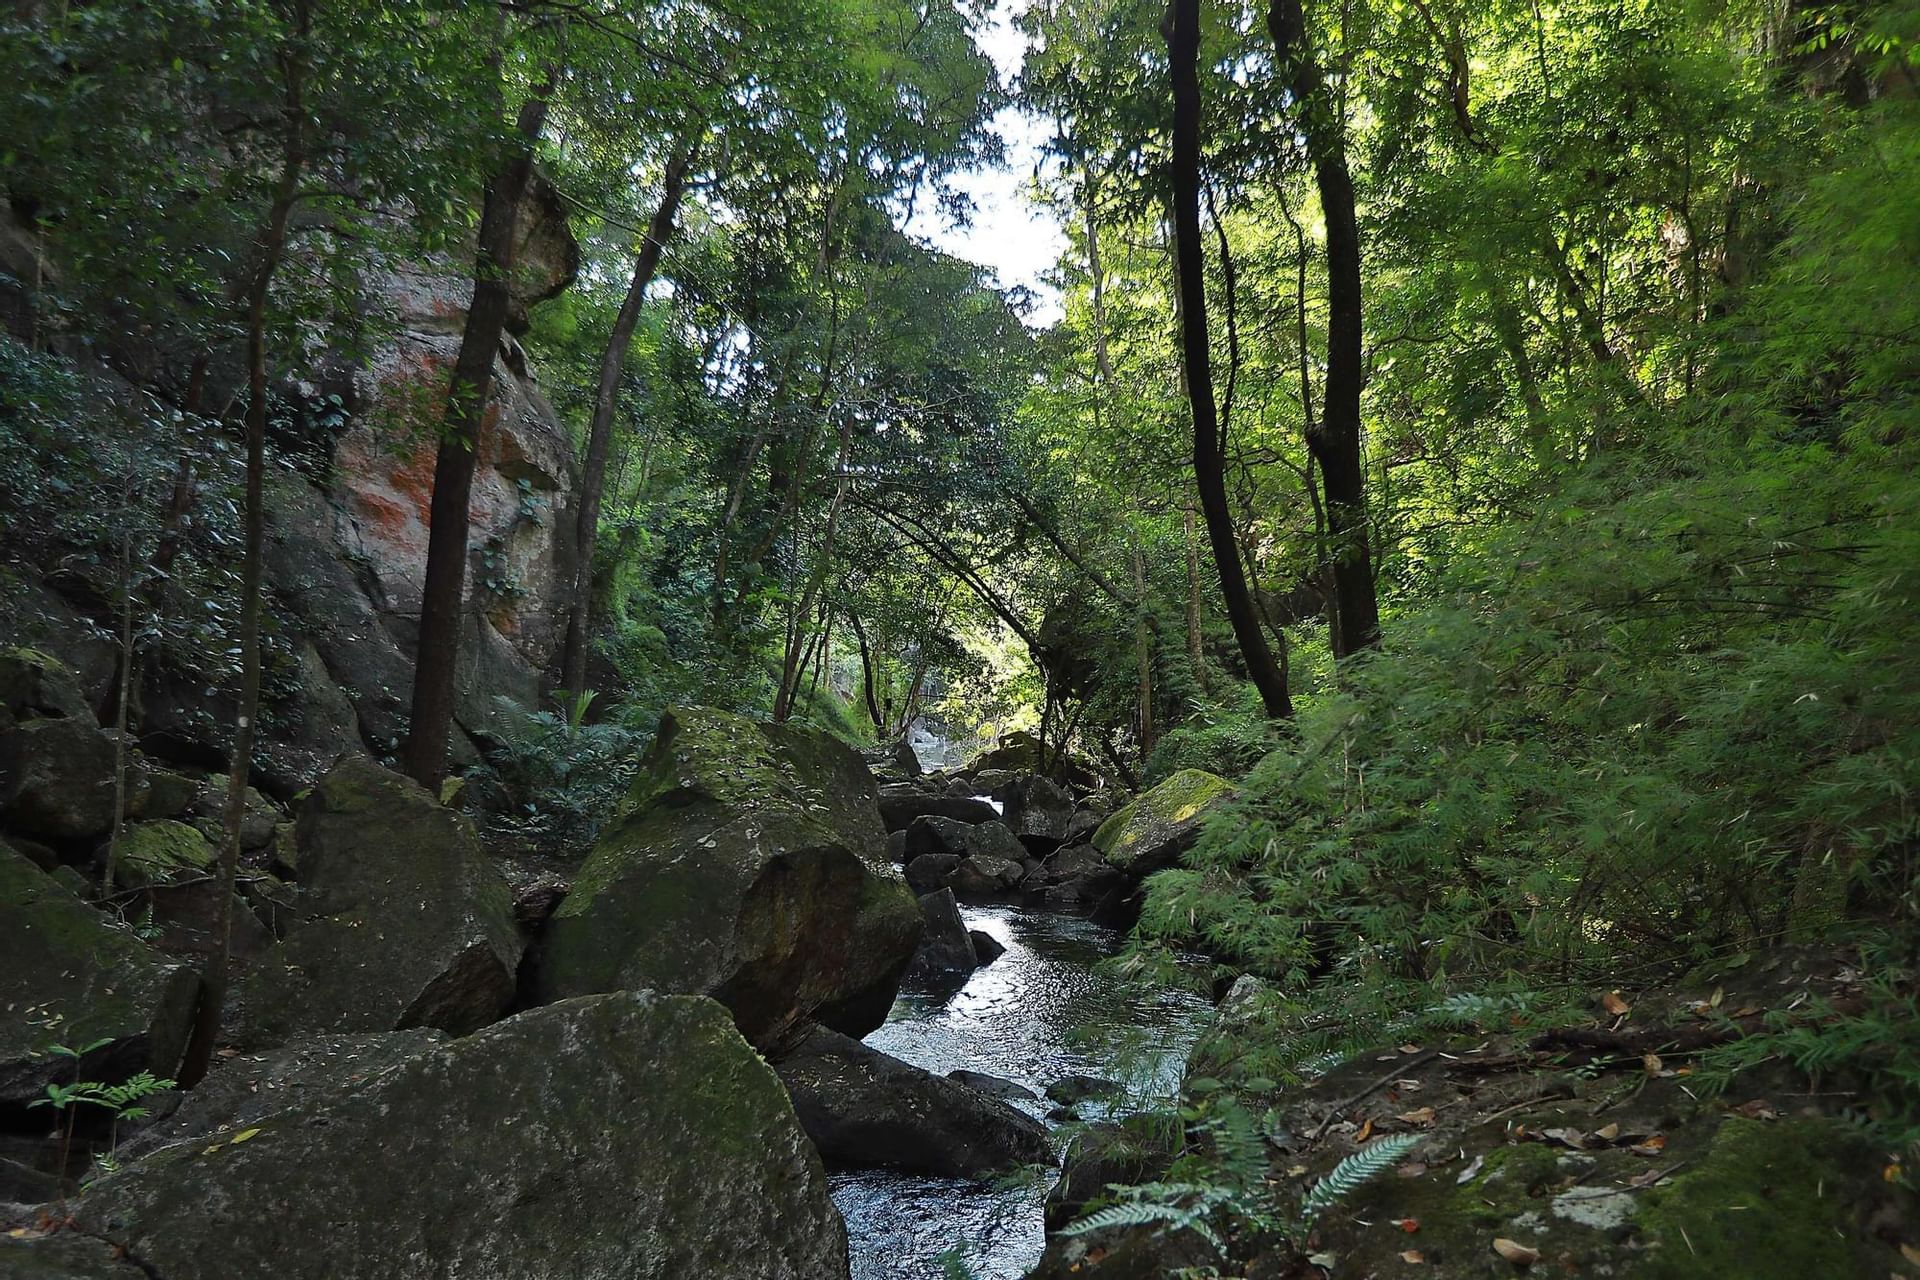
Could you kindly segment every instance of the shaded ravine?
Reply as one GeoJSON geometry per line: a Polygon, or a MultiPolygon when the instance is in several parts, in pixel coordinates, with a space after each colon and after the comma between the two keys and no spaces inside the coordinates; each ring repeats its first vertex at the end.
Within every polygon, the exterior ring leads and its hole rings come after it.
{"type": "MultiPolygon", "coordinates": [[[[1000,1076],[1042,1094],[1048,1084],[1072,1074],[1092,1075],[1125,1083],[1132,1099],[1113,1105],[1122,1110],[1171,1095],[1177,1087],[1183,1058],[1209,1008],[1197,995],[1165,988],[1141,997],[1094,973],[1095,963],[1119,950],[1121,936],[1086,919],[999,906],[965,909],[968,927],[990,933],[1007,947],[1006,954],[977,972],[954,994],[903,990],[884,1026],[866,1038],[871,1046],[938,1074],[962,1068],[1000,1076]]],[[[1042,1208],[1049,1180],[989,1185],[880,1171],[834,1174],[833,1195],[848,1224],[854,1280],[944,1280],[942,1256],[957,1248],[976,1280],[1019,1280],[1038,1259],[1044,1246],[1042,1208]]],[[[1081,1104],[1087,1120],[1104,1114],[1098,1104],[1081,1104]]],[[[1017,1104],[1039,1116],[1050,1106],[1044,1102],[1017,1104]]]]}

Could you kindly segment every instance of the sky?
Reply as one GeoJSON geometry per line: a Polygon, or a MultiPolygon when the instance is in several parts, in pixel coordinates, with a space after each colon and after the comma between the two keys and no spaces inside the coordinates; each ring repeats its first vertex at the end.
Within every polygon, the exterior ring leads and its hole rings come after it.
{"type": "MultiPolygon", "coordinates": [[[[1041,278],[1053,268],[1068,242],[1053,214],[1030,199],[1026,192],[1047,131],[1041,123],[1013,106],[997,114],[992,125],[1006,143],[1005,165],[973,169],[954,176],[952,186],[972,199],[974,210],[968,226],[956,226],[928,201],[916,210],[906,229],[945,252],[988,268],[1002,287],[1022,286],[1034,292],[1038,303],[1027,317],[1029,325],[1043,328],[1061,318],[1058,292],[1041,278]]],[[[976,35],[976,43],[994,62],[1003,84],[1010,84],[1021,68],[1026,48],[1025,36],[1012,24],[1018,1],[1000,0],[976,35]]]]}

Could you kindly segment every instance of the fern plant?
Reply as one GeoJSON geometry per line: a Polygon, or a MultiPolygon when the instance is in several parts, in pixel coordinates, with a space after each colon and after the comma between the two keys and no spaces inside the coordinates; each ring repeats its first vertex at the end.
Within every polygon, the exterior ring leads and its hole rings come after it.
{"type": "Polygon", "coordinates": [[[1395,1163],[1423,1139],[1419,1134],[1403,1134],[1382,1138],[1345,1157],[1303,1197],[1298,1215],[1302,1226],[1309,1225],[1322,1214],[1356,1191],[1364,1184],[1395,1163]]]}

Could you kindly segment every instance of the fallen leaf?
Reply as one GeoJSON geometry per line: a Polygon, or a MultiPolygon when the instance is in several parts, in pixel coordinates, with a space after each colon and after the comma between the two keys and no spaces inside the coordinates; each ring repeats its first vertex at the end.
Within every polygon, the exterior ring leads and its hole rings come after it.
{"type": "Polygon", "coordinates": [[[1337,1255],[1330,1252],[1320,1252],[1308,1256],[1307,1262],[1316,1268],[1331,1271],[1337,1263],[1337,1255]]]}
{"type": "Polygon", "coordinates": [[[1554,1128],[1543,1131],[1542,1136],[1547,1139],[1561,1144],[1575,1150],[1585,1150],[1585,1138],[1580,1130],[1572,1128],[1554,1128]]]}
{"type": "Polygon", "coordinates": [[[1648,1137],[1642,1142],[1629,1147],[1633,1154],[1648,1157],[1654,1157],[1660,1155],[1664,1150],[1667,1140],[1663,1134],[1655,1134],[1648,1137]]]}
{"type": "Polygon", "coordinates": [[[1610,1123],[1591,1133],[1591,1137],[1600,1141],[1610,1143],[1618,1138],[1620,1131],[1619,1123],[1610,1123]]]}
{"type": "Polygon", "coordinates": [[[1420,1228],[1419,1219],[1410,1217],[1392,1220],[1393,1224],[1405,1233],[1412,1234],[1417,1232],[1420,1228]]]}
{"type": "Polygon", "coordinates": [[[1909,1244],[1903,1242],[1899,1245],[1899,1250],[1905,1260],[1913,1265],[1920,1265],[1920,1250],[1909,1244]]]}
{"type": "Polygon", "coordinates": [[[1607,993],[1602,999],[1602,1006],[1609,1015],[1617,1017],[1624,1016],[1631,1012],[1632,1005],[1624,999],[1619,991],[1615,990],[1607,993]]]}
{"type": "Polygon", "coordinates": [[[1520,1267],[1528,1267],[1540,1258],[1540,1250],[1512,1240],[1504,1238],[1495,1238],[1493,1242],[1493,1250],[1504,1259],[1520,1267]]]}
{"type": "Polygon", "coordinates": [[[1771,1121],[1777,1119],[1779,1114],[1766,1099],[1754,1099],[1731,1109],[1734,1113],[1750,1119],[1771,1121]]]}
{"type": "Polygon", "coordinates": [[[1718,1009],[1724,1000],[1724,989],[1720,987],[1716,987],[1708,1002],[1711,1008],[1718,1009]]]}
{"type": "Polygon", "coordinates": [[[1680,1166],[1674,1165],[1657,1169],[1649,1170],[1630,1179],[1627,1184],[1630,1188],[1639,1189],[1651,1186],[1669,1176],[1680,1166]]]}
{"type": "Polygon", "coordinates": [[[1431,1127],[1435,1120],[1436,1113],[1434,1107],[1428,1106],[1399,1114],[1396,1119],[1403,1123],[1425,1127],[1431,1127]]]}
{"type": "Polygon", "coordinates": [[[1356,1135],[1355,1139],[1356,1143],[1363,1143],[1367,1141],[1371,1134],[1373,1129],[1373,1121],[1370,1116],[1365,1121],[1356,1135]]]}
{"type": "Polygon", "coordinates": [[[263,1131],[259,1128],[249,1128],[240,1132],[230,1139],[229,1146],[249,1141],[263,1131]]]}
{"type": "Polygon", "coordinates": [[[1756,1015],[1761,1011],[1758,1007],[1750,1005],[1745,1005],[1735,1010],[1733,1016],[1736,1018],[1744,1018],[1756,1015]]]}
{"type": "Polygon", "coordinates": [[[1399,1176],[1405,1178],[1419,1178],[1427,1172],[1427,1165],[1423,1162],[1414,1161],[1405,1163],[1399,1166],[1397,1170],[1399,1176]]]}
{"type": "Polygon", "coordinates": [[[1399,1046],[1399,1052],[1407,1056],[1420,1052],[1420,1046],[1416,1044],[1408,1043],[1399,1046]]]}
{"type": "Polygon", "coordinates": [[[1643,1068],[1646,1074],[1656,1076],[1662,1072],[1664,1065],[1662,1060],[1657,1054],[1649,1053],[1643,1055],[1643,1068]]]}
{"type": "Polygon", "coordinates": [[[1883,1168],[1882,1175],[1883,1181],[1890,1183],[1898,1181],[1903,1173],[1901,1162],[1897,1161],[1891,1161],[1883,1168]]]}
{"type": "Polygon", "coordinates": [[[1291,1177],[1296,1177],[1303,1176],[1309,1172],[1308,1166],[1303,1165],[1296,1165],[1288,1169],[1287,1174],[1291,1177]]]}
{"type": "Polygon", "coordinates": [[[1456,1178],[1457,1185],[1464,1185],[1478,1175],[1485,1166],[1485,1155],[1477,1155],[1456,1178]]]}
{"type": "Polygon", "coordinates": [[[1424,1255],[1419,1250],[1408,1250],[1400,1253],[1399,1257],[1405,1263],[1413,1265],[1425,1263],[1424,1255]]]}

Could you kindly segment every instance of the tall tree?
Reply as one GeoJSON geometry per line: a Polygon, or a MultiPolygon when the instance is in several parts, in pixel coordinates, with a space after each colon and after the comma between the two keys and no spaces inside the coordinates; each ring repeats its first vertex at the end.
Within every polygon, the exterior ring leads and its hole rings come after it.
{"type": "Polygon", "coordinates": [[[1193,424],[1192,462],[1196,486],[1230,624],[1268,717],[1290,719],[1294,713],[1285,678],[1263,634],[1242,565],[1225,485],[1224,462],[1212,374],[1205,285],[1204,245],[1200,214],[1201,190],[1200,166],[1202,106],[1199,81],[1200,22],[1199,0],[1171,0],[1163,30],[1169,54],[1173,104],[1171,173],[1177,291],[1184,368],[1193,424]]]}
{"type": "MultiPolygon", "coordinates": [[[[491,396],[494,365],[510,305],[519,213],[532,177],[536,149],[559,71],[551,67],[521,107],[505,158],[484,189],[473,276],[473,293],[448,389],[439,432],[408,738],[403,756],[407,774],[436,792],[444,779],[453,720],[465,590],[472,481],[491,396]]],[[[494,73],[501,69],[496,51],[494,73]]]]}
{"type": "Polygon", "coordinates": [[[1322,476],[1333,559],[1332,582],[1339,620],[1335,633],[1335,655],[1341,658],[1378,642],[1380,627],[1368,521],[1365,466],[1361,444],[1361,395],[1364,378],[1361,248],[1353,179],[1347,163],[1343,114],[1312,51],[1301,0],[1271,0],[1267,20],[1278,66],[1287,85],[1318,188],[1326,232],[1327,282],[1327,364],[1319,420],[1308,429],[1308,444],[1322,476]]]}
{"type": "Polygon", "coordinates": [[[629,350],[645,296],[659,268],[661,256],[673,230],[698,151],[698,141],[688,141],[670,156],[663,171],[661,196],[638,251],[628,287],[616,316],[601,360],[584,458],[575,536],[577,563],[569,597],[561,669],[561,687],[575,700],[585,692],[591,616],[594,561],[614,417],[629,350]]]}

